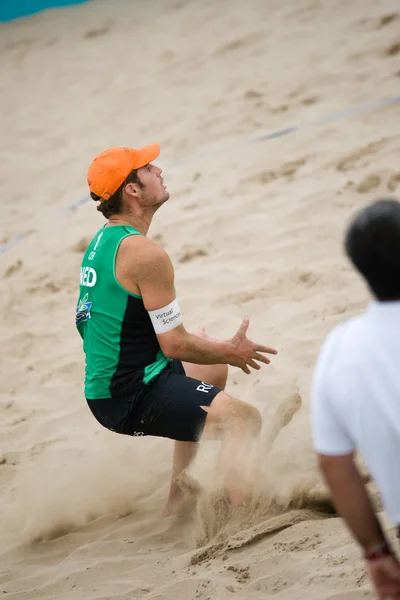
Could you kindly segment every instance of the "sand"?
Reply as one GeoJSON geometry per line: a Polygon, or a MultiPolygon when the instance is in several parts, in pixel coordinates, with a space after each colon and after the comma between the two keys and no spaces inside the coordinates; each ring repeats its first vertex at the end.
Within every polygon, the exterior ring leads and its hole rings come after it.
{"type": "Polygon", "coordinates": [[[343,230],[353,212],[379,196],[400,196],[398,103],[317,125],[322,117],[399,93],[400,15],[397,0],[298,0],[290,2],[275,0],[96,0],[87,4],[46,13],[0,26],[0,188],[2,205],[1,244],[26,236],[0,256],[1,305],[0,544],[0,593],[11,600],[211,599],[354,600],[374,597],[358,549],[340,519],[330,512],[329,496],[317,471],[310,438],[309,391],[313,367],[322,339],[337,323],[363,310],[371,298],[342,253],[343,230]],[[227,391],[259,408],[264,419],[260,460],[262,471],[254,503],[243,510],[228,507],[211,475],[219,442],[204,444],[183,485],[193,509],[183,518],[161,518],[169,482],[172,442],[163,438],[130,439],[103,430],[90,415],[82,395],[83,355],[74,323],[82,251],[103,220],[90,201],[70,210],[69,206],[86,196],[85,172],[94,155],[109,146],[157,142],[163,147],[159,163],[172,197],[156,216],[149,234],[169,252],[175,265],[177,290],[187,329],[203,325],[213,337],[232,336],[244,315],[250,316],[250,337],[280,350],[271,365],[249,376],[231,367],[227,391]],[[299,131],[267,141],[250,141],[265,132],[309,123],[299,131]]]}

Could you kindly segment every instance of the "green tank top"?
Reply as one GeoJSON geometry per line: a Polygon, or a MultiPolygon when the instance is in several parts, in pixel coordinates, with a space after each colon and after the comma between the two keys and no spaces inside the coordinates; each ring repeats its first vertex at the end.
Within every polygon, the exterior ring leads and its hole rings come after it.
{"type": "Polygon", "coordinates": [[[142,235],[130,225],[103,226],[97,233],[87,248],[81,264],[80,279],[80,292],[76,310],[76,326],[83,340],[83,348],[85,355],[85,398],[93,399],[130,396],[139,391],[164,369],[170,360],[162,353],[149,316],[144,306],[141,296],[130,293],[119,283],[115,275],[115,264],[118,248],[123,239],[131,235],[142,235]]]}

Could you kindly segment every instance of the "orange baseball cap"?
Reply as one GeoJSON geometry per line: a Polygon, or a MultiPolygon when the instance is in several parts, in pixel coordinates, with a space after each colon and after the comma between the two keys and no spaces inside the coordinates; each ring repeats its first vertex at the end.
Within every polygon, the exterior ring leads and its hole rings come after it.
{"type": "Polygon", "coordinates": [[[100,197],[102,201],[107,201],[120,187],[131,172],[144,166],[156,159],[160,153],[160,146],[157,142],[139,149],[124,147],[111,148],[103,152],[96,156],[89,168],[87,179],[90,191],[100,197]]]}

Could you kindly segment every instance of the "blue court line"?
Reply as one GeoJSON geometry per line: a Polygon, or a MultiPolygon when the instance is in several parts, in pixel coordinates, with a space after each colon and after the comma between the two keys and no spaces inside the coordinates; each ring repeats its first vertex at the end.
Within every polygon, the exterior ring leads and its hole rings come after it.
{"type": "Polygon", "coordinates": [[[4,253],[11,248],[17,244],[30,234],[27,233],[23,233],[11,240],[0,246],[0,255],[4,253]]]}
{"type": "Polygon", "coordinates": [[[92,198],[88,195],[87,195],[83,197],[76,201],[75,201],[66,207],[57,212],[59,213],[57,214],[64,214],[75,209],[84,204],[89,200],[92,198]]]}
{"type": "MultiPolygon", "coordinates": [[[[257,135],[247,140],[248,143],[260,142],[278,138],[303,129],[330,122],[352,115],[360,114],[366,111],[375,109],[400,102],[400,95],[371,102],[342,111],[328,115],[324,117],[302,125],[292,126],[257,135]]],[[[0,255],[4,253],[27,237],[29,233],[25,233],[20,235],[0,246],[0,255]]],[[[85,196],[58,211],[58,214],[65,214],[86,203],[90,198],[90,196],[85,196]]]]}
{"type": "Polygon", "coordinates": [[[302,125],[294,126],[254,136],[248,141],[255,142],[264,141],[277,138],[291,133],[297,131],[318,125],[328,123],[351,115],[360,114],[366,111],[379,108],[388,105],[400,102],[400,96],[393,97],[371,102],[329,115],[302,125]]]}

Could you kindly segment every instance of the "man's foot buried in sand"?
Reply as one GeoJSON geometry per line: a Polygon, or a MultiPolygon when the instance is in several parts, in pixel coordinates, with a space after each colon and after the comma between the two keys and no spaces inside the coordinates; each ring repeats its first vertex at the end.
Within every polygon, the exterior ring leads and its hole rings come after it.
{"type": "Polygon", "coordinates": [[[193,510],[197,502],[197,500],[203,490],[199,482],[190,475],[184,469],[174,480],[171,485],[170,493],[165,507],[163,511],[163,516],[185,516],[193,510]]]}

